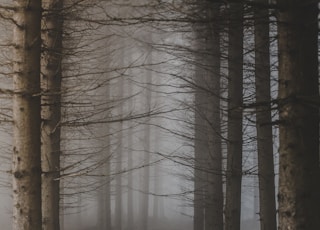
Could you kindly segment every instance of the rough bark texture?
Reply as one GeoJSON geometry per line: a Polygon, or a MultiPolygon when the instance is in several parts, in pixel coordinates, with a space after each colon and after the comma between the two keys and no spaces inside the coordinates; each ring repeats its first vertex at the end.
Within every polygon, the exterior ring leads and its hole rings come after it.
{"type": "Polygon", "coordinates": [[[229,32],[228,37],[229,41],[228,48],[228,68],[229,72],[228,79],[228,139],[226,185],[225,223],[225,230],[240,230],[241,202],[241,191],[242,169],[242,124],[243,84],[243,7],[242,3],[230,3],[229,10],[230,17],[229,26],[229,32]]]}
{"type": "MultiPolygon", "coordinates": [[[[256,109],[256,125],[257,133],[258,155],[259,200],[260,216],[260,230],[277,230],[276,217],[275,190],[274,177],[273,145],[271,109],[270,70],[269,34],[269,11],[265,8],[255,8],[254,15],[255,25],[254,23],[255,31],[255,73],[256,95],[256,102],[258,106],[256,109]]],[[[264,4],[268,4],[268,0],[257,0],[257,2],[264,4]]]]}
{"type": "Polygon", "coordinates": [[[279,40],[278,44],[279,54],[279,97],[280,127],[280,141],[279,192],[278,196],[279,206],[279,229],[282,230],[320,229],[319,222],[319,138],[319,103],[317,102],[319,98],[318,77],[318,2],[310,0],[304,1],[299,1],[279,0],[278,21],[278,26],[279,40]]]}
{"type": "Polygon", "coordinates": [[[41,61],[41,68],[42,72],[41,85],[42,94],[41,101],[41,116],[42,120],[41,139],[42,143],[41,147],[42,165],[42,210],[43,230],[56,230],[60,229],[59,218],[59,213],[60,191],[59,186],[60,180],[56,180],[60,177],[60,142],[61,94],[61,71],[62,49],[62,26],[63,22],[62,15],[62,0],[44,0],[42,5],[44,10],[42,24],[43,55],[41,61]]]}
{"type": "Polygon", "coordinates": [[[41,122],[40,115],[40,62],[41,40],[40,34],[41,26],[41,1],[37,0],[18,0],[14,2],[16,8],[14,16],[15,23],[14,27],[13,42],[14,46],[13,53],[13,86],[14,90],[13,103],[13,166],[12,170],[13,176],[13,230],[41,230],[41,179],[40,126],[41,122]]]}

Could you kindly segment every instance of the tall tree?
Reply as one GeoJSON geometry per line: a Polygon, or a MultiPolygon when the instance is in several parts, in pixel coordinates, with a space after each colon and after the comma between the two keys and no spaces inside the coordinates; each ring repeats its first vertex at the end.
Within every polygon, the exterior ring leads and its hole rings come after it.
{"type": "Polygon", "coordinates": [[[228,11],[229,17],[228,40],[228,139],[226,183],[226,193],[225,216],[225,230],[240,230],[241,202],[242,162],[242,128],[243,84],[243,3],[239,2],[230,2],[228,11]]]}
{"type": "Polygon", "coordinates": [[[41,43],[41,1],[37,0],[18,0],[14,2],[15,11],[14,14],[13,53],[13,87],[14,91],[13,100],[13,166],[12,171],[13,177],[13,230],[40,230],[42,221],[41,208],[41,166],[40,127],[41,123],[40,106],[40,65],[41,43]]]}
{"type": "Polygon", "coordinates": [[[43,230],[56,230],[60,229],[59,219],[60,185],[58,179],[60,175],[60,139],[61,99],[61,71],[62,49],[62,28],[63,20],[62,9],[63,7],[62,0],[43,0],[42,30],[43,52],[41,63],[41,88],[42,92],[41,101],[41,116],[42,122],[41,133],[42,179],[42,208],[43,230]]]}
{"type": "Polygon", "coordinates": [[[210,23],[208,23],[206,45],[205,43],[206,50],[210,51],[208,57],[206,57],[204,61],[206,64],[210,94],[208,97],[208,113],[207,117],[208,121],[208,142],[209,150],[207,154],[207,183],[205,215],[205,229],[209,230],[216,229],[223,230],[223,195],[222,172],[222,153],[221,140],[220,97],[220,62],[221,58],[220,45],[220,32],[219,19],[220,3],[211,3],[207,2],[208,4],[206,8],[208,18],[210,23]]]}
{"type": "MultiPolygon", "coordinates": [[[[143,175],[141,199],[141,230],[147,230],[148,228],[149,220],[148,222],[149,216],[149,202],[150,180],[150,165],[149,165],[151,157],[151,151],[150,143],[151,145],[150,137],[151,133],[150,120],[150,116],[146,116],[143,132],[143,142],[144,158],[143,165],[144,163],[143,171],[143,175]]],[[[143,95],[145,98],[145,107],[146,113],[151,112],[152,85],[152,73],[148,70],[145,76],[145,92],[143,95]]],[[[153,50],[152,47],[147,47],[148,54],[147,59],[147,64],[152,64],[152,54],[153,50]]],[[[152,41],[150,36],[149,40],[148,42],[152,41]]]]}
{"type": "MultiPolygon", "coordinates": [[[[101,131],[102,141],[101,139],[103,149],[101,159],[103,163],[101,167],[101,175],[102,173],[101,182],[102,186],[99,192],[98,203],[99,201],[98,220],[98,226],[100,230],[111,229],[111,178],[110,174],[111,170],[111,161],[110,163],[111,157],[111,136],[110,131],[111,125],[107,123],[100,127],[101,131]]],[[[111,99],[110,90],[110,82],[108,81],[105,86],[101,88],[103,96],[108,95],[106,96],[108,103],[111,99]]]]}
{"type": "MultiPolygon", "coordinates": [[[[207,70],[211,64],[211,59],[204,63],[204,60],[207,60],[206,49],[209,49],[208,45],[212,41],[209,39],[211,30],[209,23],[200,22],[195,25],[194,29],[196,40],[196,44],[195,44],[197,51],[195,54],[195,71],[194,82],[195,86],[194,105],[194,180],[194,201],[193,199],[194,213],[193,225],[194,230],[201,230],[205,229],[205,208],[206,204],[205,199],[205,195],[208,187],[207,180],[207,175],[206,173],[208,165],[207,164],[209,148],[208,137],[208,122],[209,118],[207,117],[209,108],[208,99],[211,73],[207,70]],[[210,40],[206,44],[202,41],[210,40]]],[[[204,20],[208,19],[207,16],[207,2],[201,0],[197,2],[195,11],[197,15],[205,15],[204,20]]]]}
{"type": "Polygon", "coordinates": [[[319,220],[320,208],[318,196],[319,190],[319,104],[315,103],[319,98],[318,61],[318,1],[309,0],[301,1],[278,0],[278,41],[279,63],[279,98],[280,145],[279,152],[280,156],[279,175],[279,193],[278,197],[279,205],[279,229],[320,229],[319,220]]]}
{"type": "MultiPolygon", "coordinates": [[[[258,165],[259,191],[260,225],[261,230],[277,230],[276,219],[275,188],[274,179],[273,141],[271,111],[270,67],[269,24],[269,12],[268,8],[258,6],[254,8],[254,27],[255,49],[255,73],[256,95],[256,102],[258,106],[256,109],[256,121],[258,152],[258,165]]],[[[268,0],[257,0],[257,2],[266,5],[268,4],[268,0]]]]}
{"type": "MultiPolygon", "coordinates": [[[[115,171],[116,169],[115,188],[115,224],[114,224],[116,229],[121,230],[122,228],[122,215],[123,211],[122,202],[122,175],[121,170],[122,172],[123,150],[123,123],[122,121],[118,123],[117,124],[117,132],[116,142],[117,146],[116,153],[116,166],[115,171]]],[[[121,75],[117,78],[119,78],[117,82],[117,89],[118,87],[117,95],[119,99],[118,110],[118,115],[119,117],[123,116],[123,104],[124,88],[123,83],[124,85],[124,78],[123,80],[124,75],[121,75]]]]}

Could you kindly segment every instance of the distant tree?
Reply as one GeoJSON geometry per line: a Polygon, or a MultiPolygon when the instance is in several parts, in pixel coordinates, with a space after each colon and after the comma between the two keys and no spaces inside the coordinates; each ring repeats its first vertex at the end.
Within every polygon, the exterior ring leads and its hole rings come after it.
{"type": "Polygon", "coordinates": [[[42,229],[41,201],[41,153],[40,128],[41,124],[40,107],[40,65],[41,43],[41,1],[35,0],[26,1],[24,0],[14,1],[15,10],[13,19],[14,21],[13,46],[13,88],[14,92],[13,97],[13,163],[12,167],[13,183],[13,229],[18,230],[22,229],[29,230],[38,230],[42,229]]]}
{"type": "Polygon", "coordinates": [[[278,9],[277,11],[278,33],[279,71],[279,92],[278,96],[279,104],[279,128],[280,134],[279,161],[279,192],[278,196],[279,208],[279,230],[292,229],[320,229],[319,183],[319,86],[318,63],[318,1],[308,0],[302,1],[277,0],[278,9]]]}
{"type": "MultiPolygon", "coordinates": [[[[276,217],[276,209],[274,175],[273,144],[272,122],[271,115],[271,107],[270,56],[269,15],[269,11],[267,7],[256,6],[254,9],[254,27],[255,49],[255,73],[256,95],[256,102],[257,106],[256,111],[256,125],[257,133],[258,155],[258,170],[259,186],[260,230],[277,230],[276,217]]],[[[257,3],[268,5],[268,0],[257,0],[257,3]]]]}
{"type": "MultiPolygon", "coordinates": [[[[148,115],[145,119],[145,124],[143,124],[144,128],[143,129],[143,144],[142,142],[144,154],[143,159],[143,165],[144,163],[141,185],[142,190],[141,197],[141,230],[147,230],[149,222],[149,203],[150,196],[149,198],[150,186],[150,171],[151,149],[151,135],[150,118],[148,115]]],[[[143,110],[144,109],[147,113],[151,112],[152,85],[152,75],[151,71],[147,71],[144,76],[145,92],[142,94],[144,98],[143,100],[145,101],[143,110]]],[[[152,63],[152,54],[153,50],[152,47],[146,47],[147,53],[147,65],[152,63]]],[[[148,39],[151,41],[151,38],[148,39]]]]}

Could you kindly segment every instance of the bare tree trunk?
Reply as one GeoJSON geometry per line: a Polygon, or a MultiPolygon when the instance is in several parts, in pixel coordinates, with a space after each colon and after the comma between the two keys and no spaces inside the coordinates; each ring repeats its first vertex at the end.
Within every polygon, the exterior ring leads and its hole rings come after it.
{"type": "Polygon", "coordinates": [[[237,3],[233,2],[230,3],[229,12],[230,17],[229,22],[229,32],[228,37],[229,41],[228,52],[228,69],[229,73],[228,78],[228,143],[227,162],[226,185],[225,223],[225,230],[240,230],[241,204],[241,191],[242,169],[242,124],[243,84],[243,7],[242,3],[237,3]]]}
{"type": "Polygon", "coordinates": [[[206,208],[205,227],[206,230],[223,230],[223,200],[224,202],[223,193],[222,170],[221,121],[220,114],[221,110],[220,105],[220,63],[221,59],[220,44],[220,29],[219,22],[220,3],[209,4],[209,13],[208,17],[212,20],[208,28],[210,32],[208,41],[210,42],[207,46],[210,51],[210,57],[206,60],[211,60],[208,63],[210,71],[209,73],[211,88],[210,86],[211,95],[209,99],[210,110],[209,115],[209,122],[208,127],[210,132],[209,137],[209,141],[208,164],[208,191],[207,195],[209,204],[206,208]]]}
{"type": "MultiPolygon", "coordinates": [[[[271,111],[270,68],[269,35],[269,10],[266,8],[255,8],[254,12],[255,46],[255,68],[256,100],[258,106],[256,109],[256,120],[257,138],[258,150],[259,190],[260,224],[260,230],[277,230],[276,217],[275,190],[274,177],[273,143],[271,111]]],[[[264,4],[268,4],[268,0],[257,0],[257,2],[264,4]]]]}
{"type": "MultiPolygon", "coordinates": [[[[130,230],[135,230],[134,219],[134,203],[133,178],[133,170],[132,172],[133,166],[133,135],[134,135],[131,121],[128,121],[128,127],[129,125],[128,132],[128,151],[127,149],[128,155],[128,171],[129,169],[128,176],[128,195],[127,200],[128,198],[127,205],[127,229],[130,230]]],[[[127,85],[128,89],[128,97],[131,97],[133,93],[133,86],[131,82],[129,81],[127,85]]],[[[129,111],[133,110],[133,99],[129,99],[129,111]]]]}
{"type": "MultiPolygon", "coordinates": [[[[204,195],[205,177],[204,167],[205,161],[205,157],[204,155],[207,150],[206,135],[205,128],[206,126],[203,115],[202,110],[203,105],[202,104],[206,98],[205,97],[205,93],[198,89],[195,95],[195,124],[194,157],[194,199],[193,203],[194,207],[194,215],[193,226],[194,224],[193,230],[204,230],[204,208],[205,204],[204,199],[205,199],[204,195]]],[[[197,73],[196,82],[201,77],[197,73]]]]}
{"type": "MultiPolygon", "coordinates": [[[[120,230],[122,229],[122,215],[123,211],[122,202],[122,172],[121,174],[122,168],[122,163],[123,159],[122,155],[123,147],[123,123],[121,122],[116,126],[118,127],[117,132],[118,132],[117,137],[116,143],[118,146],[117,145],[116,156],[116,177],[115,200],[115,229],[120,230]]],[[[118,83],[117,81],[118,86],[118,90],[119,89],[117,93],[119,102],[118,116],[122,116],[123,114],[123,108],[122,101],[124,96],[123,87],[124,82],[123,80],[123,76],[119,76],[118,83]]]]}
{"type": "Polygon", "coordinates": [[[42,215],[41,214],[41,163],[40,130],[41,121],[40,108],[40,64],[41,42],[41,1],[37,0],[18,0],[14,2],[15,11],[14,15],[13,52],[13,87],[14,91],[13,102],[13,160],[12,164],[13,184],[13,230],[41,230],[42,215]]]}
{"type": "MultiPolygon", "coordinates": [[[[143,179],[143,183],[141,197],[142,201],[141,205],[142,207],[141,211],[142,223],[141,230],[147,230],[148,228],[149,216],[149,200],[150,172],[150,165],[149,165],[151,157],[150,154],[151,154],[150,149],[150,137],[151,133],[150,122],[150,117],[145,118],[144,130],[143,149],[145,153],[144,154],[144,158],[143,179]]],[[[146,112],[151,112],[152,85],[152,75],[151,73],[147,73],[145,77],[146,79],[145,83],[146,85],[145,94],[144,94],[146,101],[146,112]]],[[[148,61],[148,64],[152,63],[152,48],[148,49],[148,50],[150,57],[147,57],[148,61]]]]}
{"type": "Polygon", "coordinates": [[[62,0],[43,0],[43,6],[42,37],[44,54],[41,60],[42,73],[41,86],[42,93],[41,102],[42,106],[41,115],[42,120],[41,139],[42,143],[41,147],[42,165],[42,214],[43,230],[56,230],[60,229],[59,219],[60,185],[58,179],[60,175],[60,138],[61,98],[61,71],[62,49],[62,27],[63,23],[62,10],[62,0]]]}
{"type": "MultiPolygon", "coordinates": [[[[110,161],[111,156],[110,149],[110,145],[109,124],[106,124],[103,131],[103,136],[106,136],[106,139],[104,140],[103,147],[106,151],[103,151],[101,159],[104,163],[102,166],[101,171],[102,176],[101,181],[102,187],[99,193],[99,197],[98,198],[99,202],[98,221],[99,226],[98,226],[100,230],[111,229],[111,198],[110,183],[111,185],[110,166],[111,168],[110,161]]],[[[107,91],[106,89],[108,95],[109,93],[109,86],[107,86],[107,91]]],[[[110,96],[107,97],[110,98],[110,96]]]]}
{"type": "MultiPolygon", "coordinates": [[[[207,194],[209,189],[207,172],[210,166],[207,164],[209,153],[209,137],[208,112],[210,108],[208,97],[210,96],[209,89],[211,81],[210,80],[211,74],[208,69],[211,65],[211,59],[206,55],[207,49],[211,49],[207,45],[211,43],[210,34],[211,30],[207,23],[199,23],[195,25],[194,29],[196,37],[196,42],[197,52],[195,56],[196,63],[194,80],[195,84],[194,109],[195,118],[194,123],[194,198],[193,203],[194,209],[193,230],[205,230],[205,216],[206,206],[209,206],[211,200],[209,198],[207,194]],[[207,43],[202,42],[207,40],[207,43]]],[[[201,0],[197,2],[196,14],[201,14],[203,11],[207,13],[207,6],[206,1],[201,0]]],[[[204,19],[207,20],[207,15],[204,15],[204,19]]]]}
{"type": "Polygon", "coordinates": [[[319,202],[319,98],[318,61],[318,1],[307,0],[303,1],[278,0],[279,9],[278,12],[278,25],[279,75],[279,92],[280,132],[280,147],[279,151],[280,155],[279,176],[279,230],[296,229],[320,229],[319,222],[320,207],[319,202]]]}

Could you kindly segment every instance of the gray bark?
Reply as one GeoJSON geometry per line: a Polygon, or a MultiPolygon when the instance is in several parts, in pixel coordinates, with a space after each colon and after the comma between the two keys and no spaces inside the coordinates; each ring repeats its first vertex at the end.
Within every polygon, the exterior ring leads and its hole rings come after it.
{"type": "Polygon", "coordinates": [[[13,160],[12,164],[13,208],[13,230],[40,230],[42,221],[41,208],[41,172],[40,127],[41,123],[40,110],[40,64],[41,42],[41,1],[37,0],[18,0],[14,2],[15,11],[14,16],[13,51],[13,87],[14,91],[13,102],[13,160]]]}
{"type": "Polygon", "coordinates": [[[42,95],[41,100],[42,105],[41,110],[42,125],[41,132],[42,179],[42,214],[43,230],[56,230],[60,229],[59,219],[60,183],[58,179],[60,175],[60,138],[61,98],[61,71],[62,49],[62,26],[63,22],[62,15],[62,0],[44,0],[42,5],[44,10],[42,24],[43,56],[41,60],[41,69],[42,73],[41,84],[42,95]]]}
{"type": "MultiPolygon", "coordinates": [[[[123,156],[122,158],[123,152],[122,154],[123,148],[123,123],[121,122],[117,124],[117,132],[118,132],[116,140],[116,144],[118,145],[116,151],[116,175],[117,173],[115,180],[116,185],[115,192],[115,227],[117,230],[121,230],[122,228],[122,223],[123,219],[122,215],[123,211],[122,202],[122,166],[123,156]]],[[[118,90],[117,94],[119,101],[118,116],[122,116],[123,112],[122,97],[124,97],[123,86],[124,82],[123,80],[123,76],[120,76],[117,83],[118,85],[118,90]]]]}
{"type": "MultiPolygon", "coordinates": [[[[148,221],[149,217],[149,202],[150,180],[150,165],[149,165],[151,157],[150,144],[150,137],[151,133],[150,122],[150,117],[145,118],[144,131],[143,147],[144,151],[144,162],[142,188],[141,199],[141,217],[142,217],[141,221],[142,227],[141,225],[141,230],[147,230],[149,225],[148,221]]],[[[145,77],[146,78],[145,82],[146,86],[144,97],[145,97],[146,112],[151,112],[152,85],[152,73],[147,73],[145,77]]],[[[148,64],[152,63],[152,48],[148,49],[150,57],[149,56],[147,60],[148,64]]]]}

